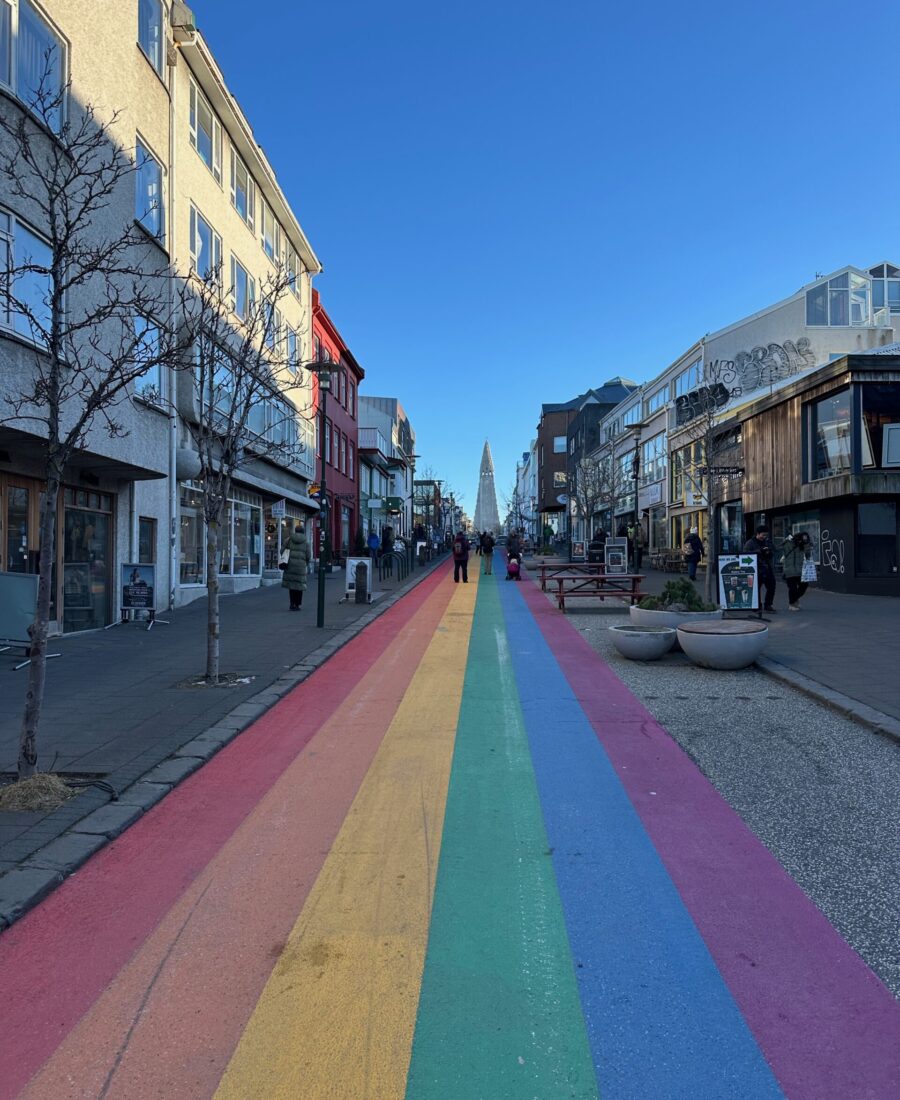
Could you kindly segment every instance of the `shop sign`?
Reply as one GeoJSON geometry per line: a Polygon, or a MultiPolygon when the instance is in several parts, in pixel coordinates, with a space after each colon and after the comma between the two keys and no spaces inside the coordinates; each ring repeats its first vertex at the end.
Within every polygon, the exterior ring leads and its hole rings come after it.
{"type": "Polygon", "coordinates": [[[658,481],[641,489],[639,493],[639,507],[642,511],[652,506],[660,503],[662,498],[662,481],[658,481]]]}
{"type": "Polygon", "coordinates": [[[557,495],[556,499],[559,504],[563,505],[567,504],[569,499],[567,494],[562,494],[557,495]]]}
{"type": "Polygon", "coordinates": [[[759,609],[758,558],[757,554],[741,554],[739,555],[719,555],[717,559],[719,580],[719,597],[721,606],[727,610],[755,610],[759,609]]]}
{"type": "Polygon", "coordinates": [[[155,565],[149,564],[122,563],[121,568],[121,585],[122,593],[121,606],[122,610],[139,609],[154,610],[155,565]]]}
{"type": "Polygon", "coordinates": [[[271,507],[271,515],[274,517],[284,517],[286,514],[286,501],[284,498],[273,503],[271,507]]]}

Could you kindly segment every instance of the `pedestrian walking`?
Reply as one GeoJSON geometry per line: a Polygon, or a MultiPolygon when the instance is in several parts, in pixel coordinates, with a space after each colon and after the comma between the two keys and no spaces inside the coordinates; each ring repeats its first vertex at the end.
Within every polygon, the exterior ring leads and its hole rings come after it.
{"type": "Polygon", "coordinates": [[[788,589],[789,611],[800,611],[799,602],[809,586],[802,578],[805,562],[811,561],[812,549],[809,533],[800,531],[785,539],[783,545],[783,572],[788,589]]]}
{"type": "Polygon", "coordinates": [[[463,582],[468,583],[467,569],[467,565],[469,557],[470,545],[468,540],[464,531],[460,530],[455,536],[452,549],[453,550],[454,570],[454,582],[459,583],[461,573],[463,582]]]}
{"type": "Polygon", "coordinates": [[[476,555],[481,556],[483,553],[485,534],[484,532],[476,533],[476,555]]]}
{"type": "Polygon", "coordinates": [[[301,610],[303,593],[307,585],[308,567],[310,556],[308,543],[303,525],[298,523],[286,546],[287,553],[284,561],[279,564],[283,570],[282,587],[289,589],[289,610],[301,610]]]}
{"type": "Polygon", "coordinates": [[[380,544],[380,540],[377,532],[373,529],[369,534],[367,542],[370,558],[376,560],[378,556],[380,544]]]}
{"type": "Polygon", "coordinates": [[[778,610],[773,606],[776,587],[775,564],[775,548],[769,534],[769,529],[767,525],[761,524],[756,529],[755,535],[746,542],[743,548],[743,553],[757,554],[757,573],[760,586],[765,588],[764,611],[774,613],[778,610]]]}
{"type": "Polygon", "coordinates": [[[691,527],[683,547],[683,553],[688,569],[688,576],[691,581],[696,581],[697,568],[704,555],[703,543],[699,536],[698,527],[691,527]]]}
{"type": "Polygon", "coordinates": [[[515,557],[520,561],[522,554],[522,548],[520,536],[517,530],[514,529],[508,537],[507,544],[507,557],[515,557]]]}
{"type": "Polygon", "coordinates": [[[482,552],[484,563],[484,575],[492,575],[493,556],[495,543],[492,533],[488,531],[483,534],[482,539],[482,552]]]}

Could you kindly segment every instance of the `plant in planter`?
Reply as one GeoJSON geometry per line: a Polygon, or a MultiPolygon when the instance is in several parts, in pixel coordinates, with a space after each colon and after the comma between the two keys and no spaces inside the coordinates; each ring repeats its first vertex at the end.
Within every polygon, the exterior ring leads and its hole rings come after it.
{"type": "Polygon", "coordinates": [[[677,628],[681,623],[723,618],[723,610],[717,606],[704,601],[691,581],[686,578],[680,578],[667,582],[659,596],[645,596],[638,605],[630,607],[631,624],[645,626],[663,626],[677,628]]]}

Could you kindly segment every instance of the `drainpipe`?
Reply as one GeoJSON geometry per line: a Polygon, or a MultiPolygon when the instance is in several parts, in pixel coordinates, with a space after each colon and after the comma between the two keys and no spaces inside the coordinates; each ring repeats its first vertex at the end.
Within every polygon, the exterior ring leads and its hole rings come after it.
{"type": "MultiPolygon", "coordinates": [[[[178,417],[175,398],[178,376],[174,366],[169,365],[169,454],[168,458],[169,520],[169,609],[174,608],[178,581],[178,487],[176,466],[178,431],[178,417]]],[[[176,220],[174,216],[176,192],[175,184],[176,168],[176,70],[178,54],[173,46],[169,55],[172,63],[168,65],[169,81],[169,140],[168,235],[170,266],[172,274],[169,280],[169,313],[170,331],[174,332],[178,319],[175,315],[176,303],[176,260],[177,256],[175,228],[176,220]]]]}

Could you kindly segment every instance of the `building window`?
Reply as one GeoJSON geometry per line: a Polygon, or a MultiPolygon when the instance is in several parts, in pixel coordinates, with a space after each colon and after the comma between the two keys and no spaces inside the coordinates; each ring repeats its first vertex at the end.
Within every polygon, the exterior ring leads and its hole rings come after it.
{"type": "Polygon", "coordinates": [[[161,164],[139,137],[136,142],[135,207],[135,219],[155,238],[163,243],[165,231],[163,203],[163,170],[161,164]]]}
{"type": "Polygon", "coordinates": [[[640,423],[641,419],[641,405],[639,402],[626,410],[623,415],[623,426],[631,426],[640,423]]]}
{"type": "Polygon", "coordinates": [[[873,309],[877,311],[887,307],[890,313],[900,313],[900,269],[888,264],[883,264],[869,270],[872,277],[871,285],[873,309]]]}
{"type": "Polygon", "coordinates": [[[190,143],[220,185],[222,181],[222,129],[208,102],[192,80],[190,87],[190,143]]]}
{"type": "Polygon", "coordinates": [[[261,201],[260,206],[261,234],[261,243],[264,253],[274,262],[280,257],[280,251],[281,231],[272,211],[266,202],[261,201]]]}
{"type": "Polygon", "coordinates": [[[239,261],[232,254],[231,263],[232,306],[234,314],[243,320],[247,320],[255,301],[255,281],[239,261]]]}
{"type": "Polygon", "coordinates": [[[819,400],[809,406],[809,437],[812,441],[810,470],[811,481],[847,472],[851,469],[851,391],[847,389],[819,400]]]}
{"type": "Polygon", "coordinates": [[[153,564],[156,560],[156,538],[157,522],[155,518],[140,517],[138,523],[138,564],[153,564]]]}
{"type": "Polygon", "coordinates": [[[699,501],[705,490],[704,480],[698,469],[703,465],[703,442],[696,441],[674,451],[672,455],[670,497],[671,503],[685,503],[689,505],[699,501]]]}
{"type": "Polygon", "coordinates": [[[297,335],[296,331],[289,327],[286,327],[286,351],[287,365],[292,374],[296,374],[299,368],[299,351],[297,335]]]}
{"type": "Polygon", "coordinates": [[[256,194],[255,184],[246,166],[236,150],[232,146],[231,155],[231,202],[237,212],[251,230],[254,230],[255,218],[256,194]]]}
{"type": "Polygon", "coordinates": [[[353,442],[348,439],[347,444],[347,459],[347,474],[351,480],[355,480],[355,451],[353,442]]]}
{"type": "Polygon", "coordinates": [[[333,430],[332,453],[333,456],[332,461],[335,468],[338,468],[339,458],[339,445],[340,433],[337,427],[333,425],[332,432],[333,430]]]}
{"type": "Polygon", "coordinates": [[[161,0],[139,0],[138,7],[138,42],[140,47],[153,67],[161,77],[163,73],[164,57],[162,38],[163,14],[161,0]]]}
{"type": "Polygon", "coordinates": [[[179,552],[180,564],[179,579],[181,585],[201,585],[205,583],[205,528],[202,492],[187,484],[182,484],[180,494],[179,525],[179,552]]]}
{"type": "Polygon", "coordinates": [[[900,384],[865,383],[862,387],[862,468],[900,468],[900,384]]]}
{"type": "Polygon", "coordinates": [[[350,382],[348,385],[348,411],[351,417],[355,417],[355,398],[356,392],[354,383],[350,382]]]}
{"type": "Polygon", "coordinates": [[[11,295],[0,292],[0,324],[41,344],[45,343],[51,321],[51,275],[52,251],[48,243],[8,212],[0,210],[0,265],[8,271],[11,265],[15,274],[11,295]]]}
{"type": "Polygon", "coordinates": [[[60,129],[62,118],[66,53],[62,41],[28,0],[19,0],[18,5],[6,0],[0,0],[0,81],[14,92],[22,102],[56,132],[60,129]]]}
{"type": "Polygon", "coordinates": [[[662,408],[667,404],[669,397],[669,393],[668,386],[664,386],[648,398],[646,404],[646,411],[647,415],[657,411],[662,408]]]}
{"type": "Polygon", "coordinates": [[[675,381],[675,393],[676,397],[685,395],[702,385],[703,379],[703,367],[702,358],[697,360],[678,376],[675,381]]]}
{"type": "Polygon", "coordinates": [[[896,503],[892,501],[864,503],[857,504],[857,542],[856,569],[857,575],[884,576],[896,576],[898,564],[897,549],[898,540],[896,503]]]}
{"type": "Polygon", "coordinates": [[[192,204],[190,210],[190,252],[193,270],[204,280],[213,277],[217,283],[221,277],[222,253],[222,238],[215,232],[210,224],[192,204]]]}
{"type": "Polygon", "coordinates": [[[806,292],[806,322],[808,326],[829,326],[837,327],[866,325],[870,324],[869,313],[869,280],[851,272],[847,272],[818,284],[806,292]]]}
{"type": "Polygon", "coordinates": [[[160,362],[161,346],[161,335],[159,327],[151,320],[137,313],[134,319],[135,337],[135,359],[136,363],[147,362],[146,368],[135,383],[135,393],[147,401],[159,402],[163,395],[163,369],[160,362]]]}
{"type": "Polygon", "coordinates": [[[341,433],[340,440],[340,471],[343,475],[347,473],[347,456],[346,439],[341,433]]]}
{"type": "Polygon", "coordinates": [[[640,476],[640,484],[645,485],[664,479],[666,472],[666,434],[663,431],[642,444],[641,453],[640,476]]]}
{"type": "Polygon", "coordinates": [[[554,436],[553,443],[553,454],[566,454],[567,437],[564,435],[562,436],[554,436]]]}
{"type": "Polygon", "coordinates": [[[330,422],[326,420],[325,427],[325,463],[332,464],[332,430],[330,422]]]}
{"type": "Polygon", "coordinates": [[[692,527],[698,528],[698,533],[706,550],[706,510],[671,517],[671,546],[678,549],[683,547],[692,527]]]}

